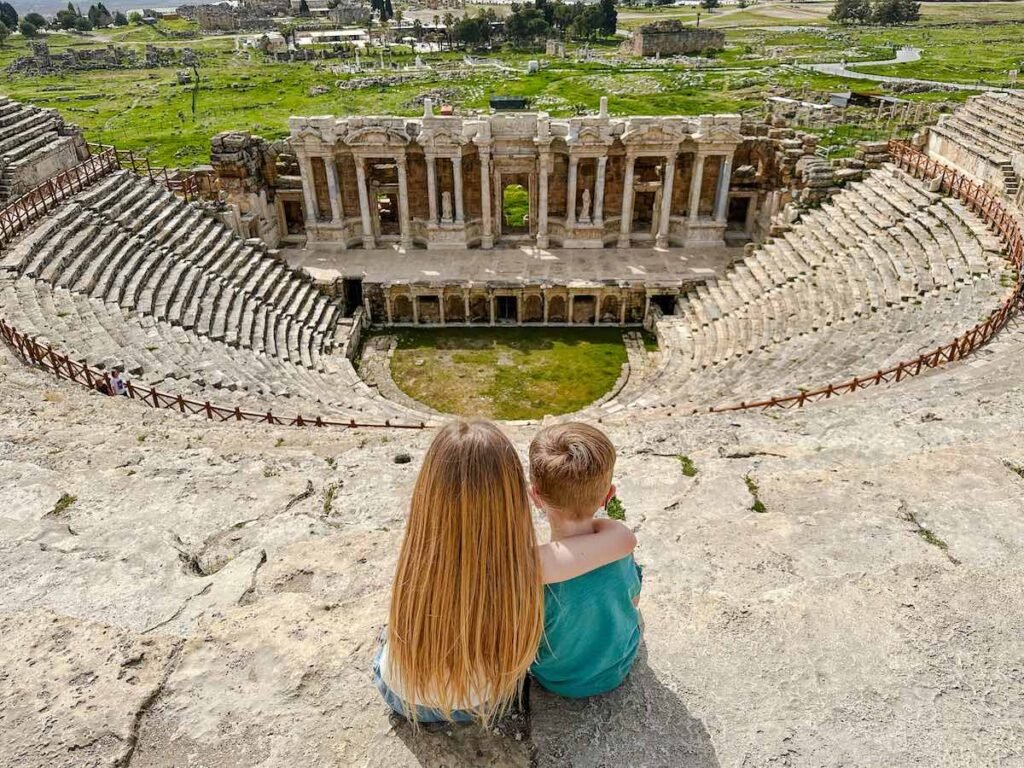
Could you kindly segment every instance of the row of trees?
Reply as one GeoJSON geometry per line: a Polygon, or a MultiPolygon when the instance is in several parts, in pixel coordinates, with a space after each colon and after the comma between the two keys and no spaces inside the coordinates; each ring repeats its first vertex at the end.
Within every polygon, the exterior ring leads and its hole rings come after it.
{"type": "Polygon", "coordinates": [[[918,21],[920,17],[920,3],[912,0],[838,0],[828,18],[833,21],[845,24],[863,24],[896,25],[918,21]]]}
{"type": "MultiPolygon", "coordinates": [[[[48,28],[62,30],[88,31],[98,27],[123,26],[129,24],[130,18],[120,11],[112,14],[108,11],[102,2],[90,6],[85,14],[70,2],[66,9],[58,11],[52,21],[48,21],[41,14],[32,12],[19,19],[18,11],[8,2],[0,2],[0,41],[6,38],[9,33],[18,30],[26,37],[35,37],[41,29],[48,28]]],[[[133,13],[132,16],[139,16],[135,21],[141,21],[141,16],[133,13]]]]}
{"type": "Polygon", "coordinates": [[[598,4],[586,5],[578,2],[571,5],[558,0],[536,0],[536,3],[512,4],[510,13],[505,20],[505,37],[515,45],[526,45],[536,43],[555,34],[563,37],[567,36],[576,40],[592,40],[597,38],[614,36],[617,23],[617,14],[615,0],[600,0],[598,4]]]}

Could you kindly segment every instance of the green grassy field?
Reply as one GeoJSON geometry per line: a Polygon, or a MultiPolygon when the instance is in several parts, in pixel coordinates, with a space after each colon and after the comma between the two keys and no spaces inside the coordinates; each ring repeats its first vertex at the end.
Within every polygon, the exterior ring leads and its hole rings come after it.
{"type": "MultiPolygon", "coordinates": [[[[155,164],[182,166],[208,162],[210,136],[223,130],[249,130],[271,139],[286,136],[289,116],[316,114],[419,114],[422,94],[453,103],[463,110],[486,109],[491,94],[528,97],[532,107],[563,117],[595,109],[601,96],[607,96],[612,114],[686,114],[739,111],[758,107],[772,87],[820,93],[850,89],[881,92],[878,84],[821,75],[789,65],[840,60],[851,62],[887,59],[894,48],[908,43],[925,49],[921,62],[875,68],[878,73],[931,79],[1005,84],[1007,70],[1024,65],[1024,23],[1024,2],[924,3],[921,24],[895,28],[847,28],[828,23],[829,2],[809,3],[764,3],[744,9],[733,7],[702,15],[701,23],[724,29],[728,47],[714,57],[712,65],[699,71],[670,62],[615,62],[615,40],[590,45],[600,61],[578,61],[572,44],[569,59],[552,59],[538,53],[503,50],[484,58],[498,59],[507,69],[464,69],[462,51],[422,54],[432,72],[388,72],[401,82],[350,89],[338,87],[358,77],[374,77],[381,73],[337,74],[331,68],[341,62],[274,63],[253,52],[237,52],[232,36],[175,38],[198,30],[186,21],[164,22],[156,27],[133,26],[84,35],[54,34],[46,38],[54,54],[69,48],[94,48],[113,42],[141,49],[145,43],[197,49],[202,59],[195,114],[192,110],[192,84],[178,85],[178,68],[83,72],[43,77],[9,74],[2,91],[11,97],[55,108],[85,130],[88,139],[148,153],[155,164]],[[527,76],[526,62],[539,58],[542,71],[527,76]]],[[[664,18],[697,19],[695,8],[634,9],[620,8],[620,28],[664,18]]],[[[16,35],[0,47],[0,67],[29,52],[29,42],[16,35]]],[[[906,98],[951,101],[966,98],[967,93],[920,93],[906,98]]],[[[413,53],[396,45],[390,59],[400,67],[412,63],[413,53]]]]}
{"type": "Polygon", "coordinates": [[[627,358],[620,330],[611,328],[486,328],[482,329],[410,329],[397,332],[398,346],[391,363],[391,373],[395,382],[406,394],[442,412],[502,419],[529,419],[575,411],[597,400],[614,385],[627,358]]]}

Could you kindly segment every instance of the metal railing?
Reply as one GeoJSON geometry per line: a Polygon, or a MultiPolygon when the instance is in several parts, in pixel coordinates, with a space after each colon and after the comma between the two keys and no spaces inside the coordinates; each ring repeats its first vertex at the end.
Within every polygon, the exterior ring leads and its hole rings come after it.
{"type": "MultiPolygon", "coordinates": [[[[136,385],[129,380],[125,382],[127,397],[151,408],[173,410],[186,415],[197,415],[213,421],[249,422],[281,426],[365,428],[424,429],[427,424],[399,424],[386,420],[382,423],[326,420],[320,416],[305,416],[298,414],[293,417],[276,415],[270,411],[263,413],[242,410],[238,407],[219,406],[207,401],[198,401],[159,391],[155,388],[136,385]]],[[[0,336],[24,362],[53,374],[58,378],[76,382],[95,390],[99,384],[104,384],[106,392],[110,391],[110,373],[91,368],[83,363],[75,361],[48,346],[43,346],[0,319],[0,336]]]]}
{"type": "Polygon", "coordinates": [[[128,170],[138,175],[147,177],[152,180],[163,185],[171,192],[180,195],[188,202],[199,199],[200,195],[199,181],[196,174],[189,172],[152,165],[146,156],[138,156],[131,150],[121,150],[112,146],[95,143],[90,143],[87,145],[91,153],[102,154],[113,152],[118,168],[128,170]]]}
{"type": "Polygon", "coordinates": [[[883,384],[894,383],[917,376],[923,371],[965,358],[994,337],[1007,323],[1016,311],[1024,308],[1024,288],[1021,271],[1024,260],[1024,236],[1017,220],[1006,208],[1001,198],[983,185],[954,170],[901,141],[893,140],[889,142],[890,157],[897,166],[917,178],[939,179],[939,189],[945,194],[959,199],[1000,235],[1006,250],[1006,257],[1013,265],[1017,273],[1012,293],[998,308],[983,321],[950,342],[910,360],[867,375],[808,391],[758,401],[711,407],[710,412],[796,407],[883,384]]]}
{"type": "Polygon", "coordinates": [[[118,168],[116,151],[111,148],[92,155],[82,163],[47,180],[7,205],[0,212],[0,248],[27,226],[53,210],[73,195],[80,192],[118,168]]]}

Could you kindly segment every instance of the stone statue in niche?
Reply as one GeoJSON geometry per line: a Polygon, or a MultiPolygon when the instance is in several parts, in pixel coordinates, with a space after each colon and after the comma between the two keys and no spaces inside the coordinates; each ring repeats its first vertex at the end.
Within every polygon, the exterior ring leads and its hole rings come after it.
{"type": "Polygon", "coordinates": [[[589,188],[584,188],[582,195],[582,206],[579,218],[580,223],[585,224],[590,224],[591,194],[589,188]]]}
{"type": "Polygon", "coordinates": [[[449,191],[446,190],[442,192],[442,221],[446,223],[451,223],[453,219],[452,196],[449,191]]]}

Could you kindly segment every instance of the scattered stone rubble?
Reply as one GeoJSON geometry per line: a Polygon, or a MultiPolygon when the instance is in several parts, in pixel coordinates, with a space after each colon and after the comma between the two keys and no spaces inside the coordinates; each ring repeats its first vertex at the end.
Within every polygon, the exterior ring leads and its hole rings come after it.
{"type": "Polygon", "coordinates": [[[103,48],[85,49],[69,48],[58,54],[51,53],[46,42],[33,41],[31,56],[18,58],[8,66],[8,72],[38,75],[44,75],[70,71],[79,71],[103,69],[145,69],[187,65],[195,55],[191,48],[160,47],[147,43],[141,56],[134,48],[111,44],[103,48]]]}

